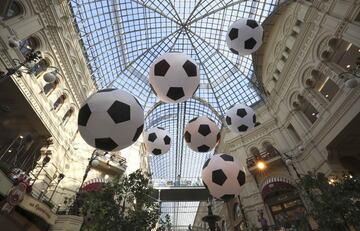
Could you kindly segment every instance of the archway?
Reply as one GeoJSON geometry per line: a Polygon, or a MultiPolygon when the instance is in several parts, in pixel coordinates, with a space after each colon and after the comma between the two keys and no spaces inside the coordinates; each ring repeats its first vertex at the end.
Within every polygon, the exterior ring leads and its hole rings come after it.
{"type": "Polygon", "coordinates": [[[278,226],[286,228],[290,228],[294,225],[299,222],[305,212],[305,208],[301,199],[296,189],[292,183],[288,178],[280,176],[274,176],[268,178],[262,183],[261,190],[262,197],[265,203],[268,207],[275,223],[278,226]]]}

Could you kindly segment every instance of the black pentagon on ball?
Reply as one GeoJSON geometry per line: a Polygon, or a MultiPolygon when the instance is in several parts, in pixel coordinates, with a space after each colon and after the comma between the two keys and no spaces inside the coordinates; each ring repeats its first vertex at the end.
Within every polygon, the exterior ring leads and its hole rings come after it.
{"type": "Polygon", "coordinates": [[[245,173],[244,172],[240,170],[237,177],[238,182],[240,186],[244,185],[245,183],[245,173]]]}
{"type": "Polygon", "coordinates": [[[191,135],[187,130],[184,135],[185,141],[188,143],[192,142],[191,141],[191,135]]]}
{"type": "Polygon", "coordinates": [[[86,126],[89,119],[91,115],[91,111],[88,105],[89,104],[85,104],[79,111],[78,118],[78,125],[82,126],[86,126]]]}
{"type": "Polygon", "coordinates": [[[210,149],[211,148],[206,145],[202,145],[200,146],[196,149],[200,152],[208,152],[210,149]]]}
{"type": "Polygon", "coordinates": [[[158,155],[162,154],[161,150],[156,148],[155,149],[154,148],[152,152],[154,155],[158,155]]]}
{"type": "Polygon", "coordinates": [[[221,195],[221,199],[225,201],[228,201],[234,198],[236,196],[232,194],[226,194],[222,196],[221,195]]]}
{"type": "Polygon", "coordinates": [[[164,143],[167,145],[169,145],[171,141],[171,138],[170,137],[166,135],[164,138],[164,143]]]}
{"type": "Polygon", "coordinates": [[[188,60],[183,64],[183,67],[189,78],[190,77],[195,77],[197,74],[197,68],[195,64],[188,60]]]}
{"type": "Polygon", "coordinates": [[[224,173],[221,169],[219,169],[212,172],[212,182],[214,182],[216,184],[220,185],[220,186],[224,184],[227,179],[226,175],[224,173]]]}
{"type": "Polygon", "coordinates": [[[241,117],[242,118],[246,116],[247,114],[246,110],[243,108],[241,108],[237,110],[237,115],[241,117]]]}
{"type": "Polygon", "coordinates": [[[246,25],[254,29],[254,28],[258,27],[258,23],[254,20],[248,19],[246,23],[246,25]]]}
{"type": "Polygon", "coordinates": [[[132,140],[133,141],[135,142],[139,137],[141,134],[143,130],[144,125],[142,123],[142,125],[138,127],[134,136],[132,140]]]}
{"type": "Polygon", "coordinates": [[[154,142],[155,141],[157,137],[155,133],[151,133],[148,135],[148,139],[150,142],[154,142]]]}
{"type": "Polygon", "coordinates": [[[244,132],[247,131],[248,127],[249,126],[243,125],[242,125],[238,127],[238,131],[240,132],[244,132]]]}
{"type": "Polygon", "coordinates": [[[165,130],[165,128],[161,127],[156,127],[161,130],[165,130]]]}
{"type": "Polygon", "coordinates": [[[209,125],[205,124],[201,124],[198,129],[198,131],[201,135],[206,136],[211,133],[211,131],[209,125]]]}
{"type": "Polygon", "coordinates": [[[106,88],[108,89],[104,89],[97,91],[97,93],[106,92],[110,92],[118,89],[114,88],[106,88]]]}
{"type": "Polygon", "coordinates": [[[254,113],[253,118],[253,122],[255,125],[256,121],[256,115],[254,113]]]}
{"type": "Polygon", "coordinates": [[[173,100],[177,100],[185,96],[185,95],[184,91],[182,87],[170,87],[167,93],[167,97],[168,97],[173,100]]]}
{"type": "Polygon", "coordinates": [[[226,117],[226,122],[229,126],[230,125],[232,124],[231,117],[227,116],[226,117]]]}
{"type": "Polygon", "coordinates": [[[238,55],[239,53],[239,52],[232,48],[230,48],[230,51],[233,53],[238,55]]]}
{"type": "Polygon", "coordinates": [[[254,48],[257,42],[256,41],[254,38],[251,38],[247,40],[244,42],[244,48],[250,50],[254,48]]]}
{"type": "Polygon", "coordinates": [[[232,156],[225,154],[220,155],[220,157],[225,161],[234,161],[234,158],[232,156]]]}
{"type": "Polygon", "coordinates": [[[118,147],[118,145],[110,138],[96,138],[95,141],[95,147],[102,150],[107,151],[111,151],[118,147]]]}
{"type": "Polygon", "coordinates": [[[232,28],[229,33],[230,34],[228,34],[230,39],[233,40],[237,38],[238,36],[238,32],[240,31],[236,28],[232,28]]]}
{"type": "Polygon", "coordinates": [[[209,157],[208,161],[207,159],[202,168],[203,169],[205,169],[208,165],[211,159],[209,157]]]}
{"type": "Polygon", "coordinates": [[[157,96],[158,96],[157,93],[153,87],[151,83],[149,83],[151,89],[153,93],[157,96]]]}
{"type": "Polygon", "coordinates": [[[119,101],[115,101],[110,107],[107,111],[109,115],[115,123],[119,123],[124,122],[130,120],[130,106],[124,103],[119,101]]]}
{"type": "Polygon", "coordinates": [[[162,60],[155,64],[154,73],[157,76],[165,76],[165,75],[170,67],[170,66],[164,58],[163,60],[162,60]]]}

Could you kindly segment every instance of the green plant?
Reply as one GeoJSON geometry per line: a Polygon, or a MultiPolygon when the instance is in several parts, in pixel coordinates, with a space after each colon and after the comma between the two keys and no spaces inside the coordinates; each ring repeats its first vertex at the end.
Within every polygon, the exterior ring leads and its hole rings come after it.
{"type": "Polygon", "coordinates": [[[170,231],[172,226],[171,219],[170,220],[170,215],[168,214],[165,215],[165,220],[161,218],[160,218],[159,222],[159,226],[156,231],[170,231]]]}
{"type": "Polygon", "coordinates": [[[159,217],[159,206],[156,200],[150,196],[154,194],[154,190],[149,185],[149,176],[139,170],[127,176],[120,178],[115,178],[112,182],[106,183],[100,191],[88,193],[84,198],[84,202],[82,208],[82,212],[85,216],[85,223],[83,226],[83,230],[94,231],[110,231],[114,230],[129,231],[148,231],[155,227],[159,217]]]}
{"type": "Polygon", "coordinates": [[[336,179],[329,179],[322,173],[314,174],[316,173],[308,173],[301,178],[298,185],[300,190],[304,191],[310,202],[311,206],[309,213],[317,222],[321,231],[338,231],[351,230],[351,226],[356,227],[360,227],[360,178],[357,176],[345,175],[336,179]]]}

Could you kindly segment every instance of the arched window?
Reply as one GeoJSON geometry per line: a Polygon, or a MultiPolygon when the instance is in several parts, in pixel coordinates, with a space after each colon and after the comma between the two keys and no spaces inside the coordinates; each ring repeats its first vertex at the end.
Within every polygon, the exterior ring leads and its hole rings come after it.
{"type": "Polygon", "coordinates": [[[62,95],[54,102],[53,106],[54,110],[59,110],[64,103],[66,99],[66,95],[62,94],[64,95],[62,95]]]}
{"type": "Polygon", "coordinates": [[[30,38],[25,39],[21,41],[20,40],[19,49],[20,51],[25,58],[32,52],[38,48],[39,47],[39,43],[37,39],[33,37],[28,37],[30,38]]]}
{"type": "Polygon", "coordinates": [[[45,71],[50,65],[48,61],[44,59],[42,59],[37,63],[35,64],[31,70],[32,73],[36,76],[45,71]]]}
{"type": "Polygon", "coordinates": [[[56,80],[52,83],[50,83],[46,84],[43,88],[44,93],[47,95],[48,95],[58,86],[59,82],[58,78],[57,80],[56,80]]]}
{"type": "Polygon", "coordinates": [[[313,124],[317,119],[319,115],[319,113],[318,111],[308,100],[301,96],[299,96],[300,105],[300,109],[308,120],[313,124]]]}
{"type": "Polygon", "coordinates": [[[62,119],[62,123],[65,125],[69,120],[73,114],[74,113],[74,109],[72,108],[70,108],[64,115],[62,119]]]}
{"type": "Polygon", "coordinates": [[[23,9],[21,5],[16,1],[10,1],[10,5],[7,6],[7,9],[3,15],[2,15],[4,20],[6,20],[17,16],[23,13],[23,9]]]}

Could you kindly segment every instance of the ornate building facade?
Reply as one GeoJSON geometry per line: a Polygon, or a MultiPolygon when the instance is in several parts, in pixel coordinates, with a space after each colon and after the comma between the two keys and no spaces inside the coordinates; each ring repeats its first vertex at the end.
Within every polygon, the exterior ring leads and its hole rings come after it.
{"type": "Polygon", "coordinates": [[[84,54],[77,28],[73,20],[71,9],[66,1],[16,1],[6,0],[1,2],[0,10],[1,14],[0,27],[0,70],[1,76],[0,123],[1,138],[0,145],[2,169],[1,180],[1,194],[2,198],[6,197],[12,185],[6,175],[7,170],[12,171],[16,167],[35,180],[30,181],[32,191],[15,209],[11,216],[2,216],[0,223],[13,230],[45,230],[51,227],[52,230],[78,230],[82,223],[82,218],[68,215],[70,207],[76,197],[80,187],[85,188],[91,188],[91,184],[102,182],[112,176],[122,174],[126,168],[126,161],[119,153],[115,153],[110,156],[96,151],[85,143],[80,136],[77,127],[77,115],[79,108],[86,98],[96,90],[96,86],[91,77],[88,61],[84,54]],[[99,160],[95,165],[91,165],[90,160],[95,157],[99,160]],[[40,52],[40,57],[33,58],[36,53],[40,52]],[[37,222],[37,218],[42,218],[42,222],[37,222]]]}
{"type": "MultiPolygon", "coordinates": [[[[254,58],[256,76],[261,80],[265,91],[264,103],[255,108],[261,125],[241,136],[235,136],[229,131],[224,131],[224,137],[218,150],[219,153],[228,153],[236,157],[247,169],[247,181],[239,198],[223,205],[216,205],[216,214],[223,214],[222,230],[242,230],[245,224],[261,227],[261,220],[265,220],[268,225],[285,225],[291,222],[305,210],[306,203],[301,196],[296,194],[295,182],[301,174],[305,174],[309,171],[324,172],[328,177],[340,175],[345,172],[358,175],[360,138],[358,130],[360,119],[360,110],[359,89],[349,86],[352,80],[342,74],[354,70],[359,65],[360,51],[360,8],[359,1],[289,1],[280,5],[275,12],[266,19],[263,25],[265,30],[263,46],[255,53],[254,58]],[[267,169],[260,170],[256,165],[258,160],[263,161],[267,169]]],[[[200,217],[203,213],[199,210],[193,226],[205,226],[200,217]]]]}

